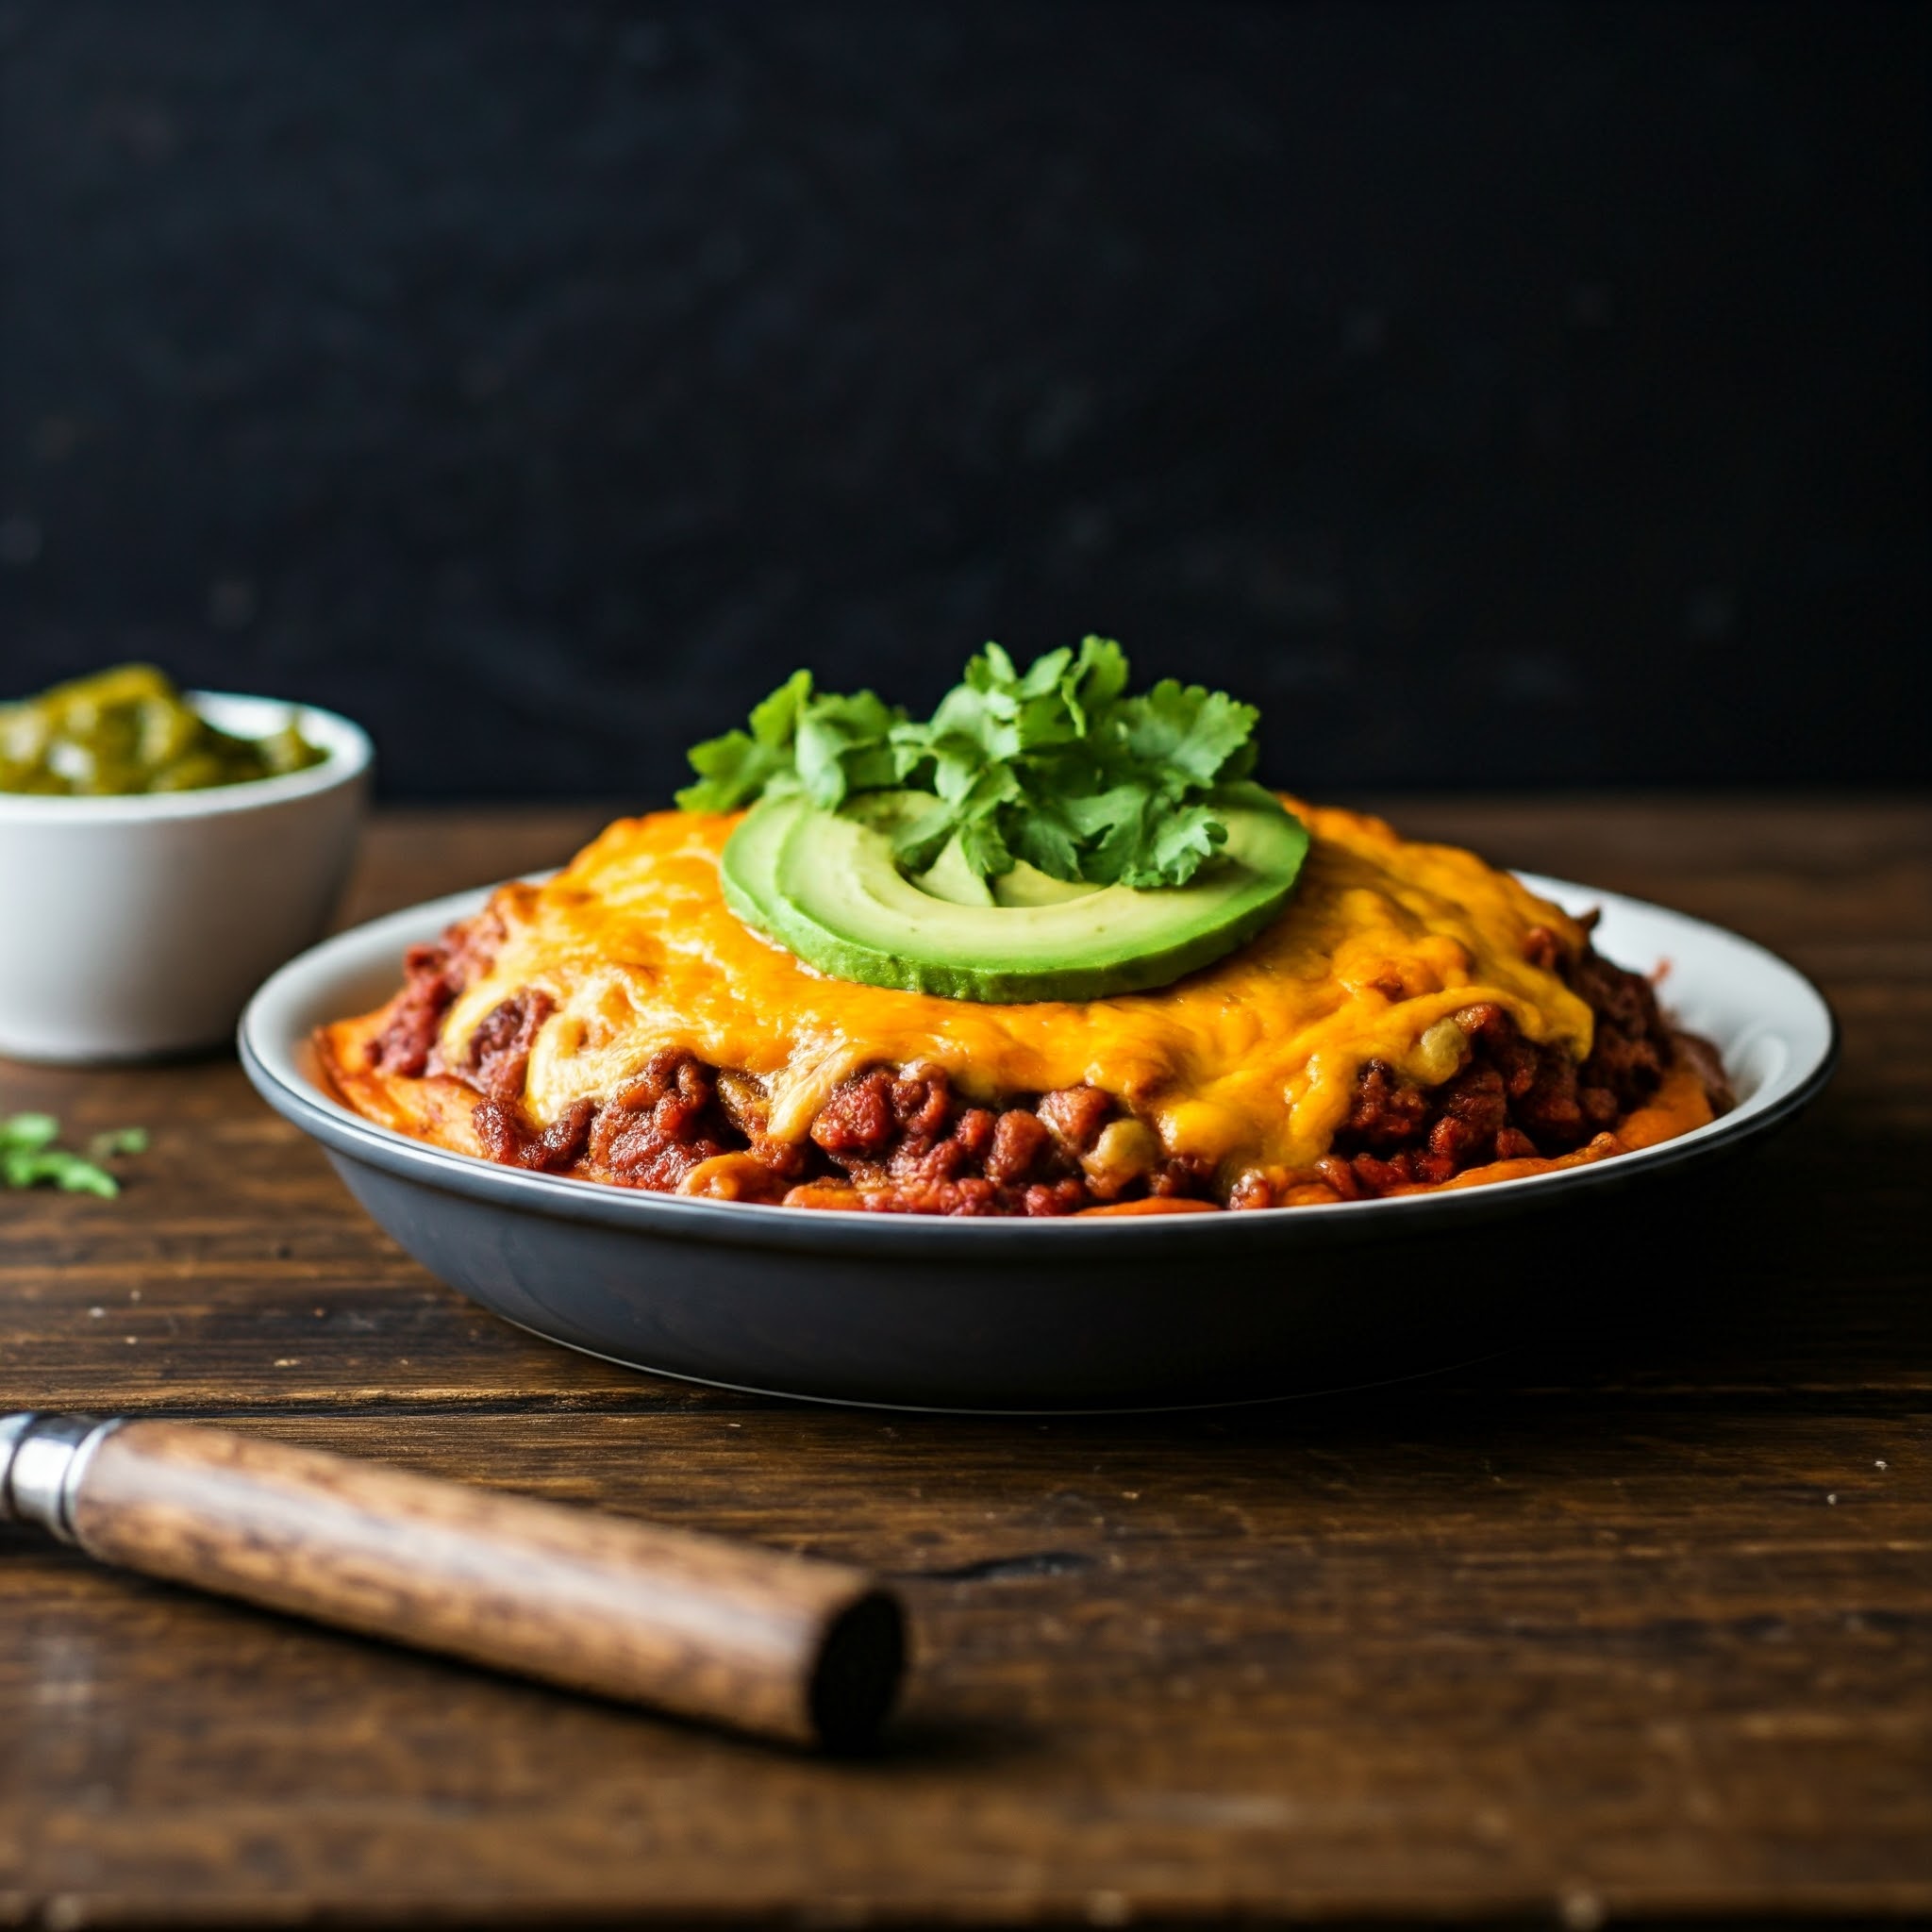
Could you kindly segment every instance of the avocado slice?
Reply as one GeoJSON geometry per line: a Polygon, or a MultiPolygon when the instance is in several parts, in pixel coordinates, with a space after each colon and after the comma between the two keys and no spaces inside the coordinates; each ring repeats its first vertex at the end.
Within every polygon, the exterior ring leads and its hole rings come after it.
{"type": "Polygon", "coordinates": [[[991,895],[994,902],[1004,908],[1023,908],[1051,905],[1089,896],[1104,888],[1081,881],[1061,881],[1020,859],[1011,869],[991,881],[991,895]]]}
{"type": "Polygon", "coordinates": [[[1091,999],[1161,986],[1226,954],[1272,920],[1291,890],[1308,842],[1302,824],[1254,788],[1243,788],[1242,802],[1224,808],[1229,837],[1224,852],[1185,886],[1149,891],[1107,886],[1036,904],[962,905],[926,891],[897,869],[883,811],[862,818],[817,809],[796,796],[758,806],[727,843],[724,866],[725,896],[739,915],[833,977],[987,1003],[1091,999]]]}
{"type": "Polygon", "coordinates": [[[914,879],[922,892],[959,905],[991,908],[994,904],[994,894],[985,879],[972,870],[963,854],[958,836],[947,842],[932,864],[914,879]]]}
{"type": "Polygon", "coordinates": [[[802,794],[768,798],[756,806],[728,839],[721,860],[721,880],[724,899],[741,921],[769,937],[784,942],[776,919],[775,868],[779,849],[800,812],[809,808],[802,794]]]}

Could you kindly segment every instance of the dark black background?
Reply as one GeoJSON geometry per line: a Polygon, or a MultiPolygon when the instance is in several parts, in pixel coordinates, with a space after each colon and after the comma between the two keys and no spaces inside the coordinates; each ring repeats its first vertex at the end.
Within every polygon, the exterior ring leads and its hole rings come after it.
{"type": "Polygon", "coordinates": [[[1925,774],[1927,616],[1926,15],[1920,6],[1026,4],[579,6],[409,0],[0,0],[0,690],[142,654],[193,681],[321,699],[372,725],[394,793],[658,795],[678,778],[682,745],[724,725],[795,663],[924,706],[988,635],[1024,655],[1097,628],[1125,641],[1142,671],[1224,682],[1265,706],[1270,776],[1342,794],[1394,785],[1894,783],[1925,774]]]}

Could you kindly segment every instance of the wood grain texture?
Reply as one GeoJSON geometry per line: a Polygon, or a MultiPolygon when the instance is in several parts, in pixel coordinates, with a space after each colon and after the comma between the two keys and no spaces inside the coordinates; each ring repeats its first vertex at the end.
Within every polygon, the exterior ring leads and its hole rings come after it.
{"type": "MultiPolygon", "coordinates": [[[[256,1106],[230,1062],[90,1074],[0,1066],[0,1108],[49,1105],[80,1131],[140,1120],[157,1131],[122,1200],[0,1196],[0,1401],[214,1419],[264,1437],[822,1556],[891,1574],[912,1608],[917,1659],[904,1724],[877,1760],[822,1764],[129,1579],[28,1539],[0,1540],[0,1922],[424,1917],[525,1924],[773,1915],[824,1921],[1540,1916],[1932,1913],[1932,1277],[1923,1198],[1932,1135],[1932,814],[1922,802],[1642,801],[1399,804],[1404,827],[1722,919],[1777,947],[1821,979],[1845,1024],[1845,1067],[1816,1113],[1758,1160],[1700,1259],[1665,1257],[1621,1307],[1566,1309],[1553,1252],[1550,1324],[1499,1362],[1409,1389],[1237,1414],[1037,1424],[815,1410],[647,1379],[538,1343],[441,1291],[366,1224],[311,1148],[256,1106]]],[[[560,858],[601,814],[384,822],[357,891],[360,913],[560,858]]]]}
{"type": "Polygon", "coordinates": [[[861,1572],[736,1542],[515,1497],[205,1426],[148,1420],[124,1425],[96,1446],[72,1496],[71,1519],[79,1546],[102,1561],[401,1642],[806,1745],[870,1742],[898,1686],[901,1647],[897,1607],[861,1572]]]}

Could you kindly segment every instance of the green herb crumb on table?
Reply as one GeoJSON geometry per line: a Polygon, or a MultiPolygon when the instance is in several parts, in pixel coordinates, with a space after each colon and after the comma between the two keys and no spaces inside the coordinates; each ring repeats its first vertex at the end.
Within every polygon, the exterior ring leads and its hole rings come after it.
{"type": "Polygon", "coordinates": [[[24,1189],[49,1184],[64,1191],[84,1192],[110,1198],[120,1193],[120,1183],[104,1163],[118,1157],[144,1152],[149,1142],[146,1130],[137,1127],[113,1130],[92,1137],[83,1154],[57,1144],[60,1129],[54,1115],[28,1112],[0,1118],[0,1183],[10,1189],[24,1189]]]}

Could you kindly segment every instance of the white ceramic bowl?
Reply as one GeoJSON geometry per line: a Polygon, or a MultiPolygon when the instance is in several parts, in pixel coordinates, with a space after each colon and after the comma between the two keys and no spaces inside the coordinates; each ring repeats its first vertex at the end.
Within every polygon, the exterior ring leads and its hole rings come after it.
{"type": "Polygon", "coordinates": [[[181,1053],[225,1041],[252,991],[276,967],[320,937],[345,878],[367,793],[374,751],[362,729],[332,712],[258,697],[191,691],[188,698],[212,724],[239,735],[266,736],[293,719],[325,759],[298,773],[225,787],[172,793],[99,797],[0,794],[0,1054],[49,1061],[104,1062],[181,1053]]]}

